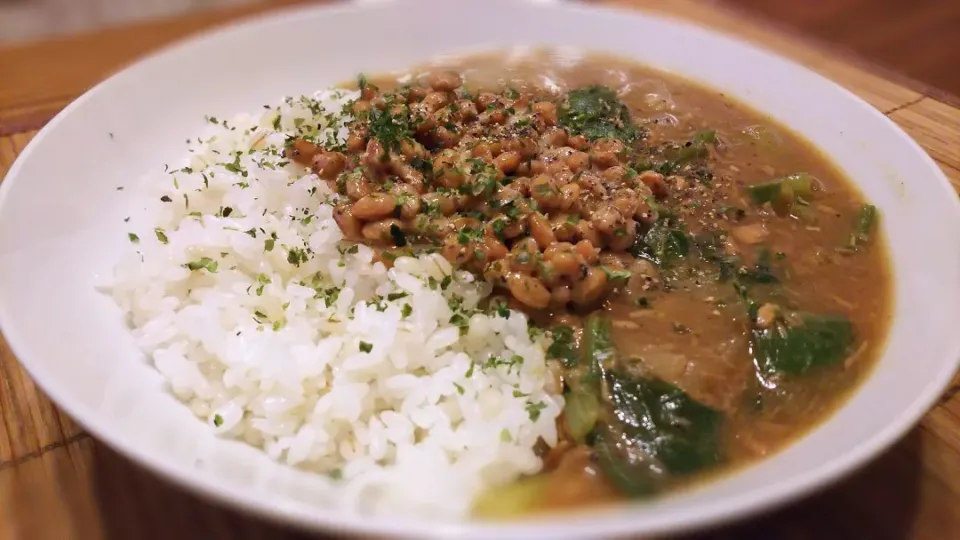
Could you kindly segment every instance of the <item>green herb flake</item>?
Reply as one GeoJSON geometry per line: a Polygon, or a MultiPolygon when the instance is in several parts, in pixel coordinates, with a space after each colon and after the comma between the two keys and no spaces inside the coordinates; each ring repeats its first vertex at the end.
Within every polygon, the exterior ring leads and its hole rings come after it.
{"type": "Polygon", "coordinates": [[[265,274],[261,273],[257,276],[258,287],[256,290],[256,296],[262,296],[264,289],[265,285],[271,283],[270,277],[265,274]]]}
{"type": "Polygon", "coordinates": [[[190,261],[183,266],[192,271],[204,269],[211,273],[217,273],[218,262],[208,257],[202,257],[197,261],[190,261]]]}
{"type": "Polygon", "coordinates": [[[364,341],[360,341],[358,346],[360,351],[365,353],[369,353],[371,352],[373,348],[373,344],[364,341]]]}
{"type": "Polygon", "coordinates": [[[606,274],[609,281],[624,281],[628,280],[632,276],[632,272],[628,270],[618,269],[612,269],[605,266],[600,266],[601,270],[606,274]]]}
{"type": "Polygon", "coordinates": [[[298,267],[307,260],[307,253],[304,249],[300,248],[292,248],[288,250],[287,262],[294,265],[298,267]]]}
{"type": "Polygon", "coordinates": [[[391,151],[400,151],[400,146],[402,141],[411,137],[412,133],[412,125],[409,117],[401,114],[392,114],[388,103],[388,107],[383,110],[375,107],[370,110],[368,128],[372,136],[379,140],[386,150],[391,151]]]}
{"type": "Polygon", "coordinates": [[[536,403],[528,401],[525,407],[531,421],[536,422],[540,419],[541,413],[547,406],[543,401],[535,402],[536,403]]]}

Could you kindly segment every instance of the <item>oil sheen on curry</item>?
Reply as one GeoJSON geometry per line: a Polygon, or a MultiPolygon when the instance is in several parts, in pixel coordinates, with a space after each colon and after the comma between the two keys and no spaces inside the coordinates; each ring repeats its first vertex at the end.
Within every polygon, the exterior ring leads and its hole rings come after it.
{"type": "Polygon", "coordinates": [[[589,56],[570,64],[545,53],[516,62],[503,55],[476,56],[413,71],[405,84],[395,77],[359,78],[360,97],[349,106],[354,116],[346,144],[336,146],[300,138],[289,143],[287,155],[312,169],[343,196],[334,216],[347,238],[380,248],[379,257],[387,265],[402,252],[431,250],[494,284],[498,295],[490,302],[526,311],[539,328],[552,335],[548,364],[565,399],[558,446],[543,449],[544,471],[482,497],[476,513],[493,517],[659,495],[774,453],[825,418],[867,374],[880,353],[889,317],[890,277],[884,247],[876,232],[877,212],[825,158],[790,130],[715,91],[612,57],[589,56]]]}

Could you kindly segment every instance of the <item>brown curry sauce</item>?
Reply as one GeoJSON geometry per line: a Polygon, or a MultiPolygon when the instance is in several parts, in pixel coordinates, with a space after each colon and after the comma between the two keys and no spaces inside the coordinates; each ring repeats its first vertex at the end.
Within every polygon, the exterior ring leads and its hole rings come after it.
{"type": "MultiPolygon", "coordinates": [[[[567,393],[595,387],[600,409],[594,421],[601,426],[624,420],[616,403],[617,378],[663,381],[697,405],[688,412],[718,419],[716,439],[690,434],[684,418],[664,432],[680,445],[669,448],[633,441],[630,426],[607,433],[631,470],[647,475],[639,492],[610,479],[610,470],[598,464],[598,443],[571,439],[565,416],[559,421],[566,440],[545,452],[545,473],[510,488],[524,497],[497,494],[504,504],[540,510],[616,500],[625,495],[647,496],[773,454],[828,416],[866,376],[881,352],[890,316],[891,275],[872,209],[845,177],[811,145],[786,128],[714,90],[616,58],[595,55],[572,64],[544,52],[514,63],[501,54],[470,57],[413,71],[411,85],[399,85],[393,76],[360,81],[362,97],[350,107],[357,118],[345,147],[332,149],[306,140],[291,141],[290,156],[313,169],[346,199],[338,208],[338,222],[348,238],[383,247],[381,257],[388,265],[396,250],[427,246],[500,286],[511,307],[525,310],[542,329],[568,328],[579,366],[549,361],[567,393]],[[602,316],[616,355],[616,365],[594,385],[584,320],[602,316]],[[687,462],[657,452],[674,450],[691,441],[716,442],[716,454],[689,454],[687,462]],[[599,103],[603,119],[577,113],[599,103]]],[[[665,394],[648,395],[666,402],[665,394]]]]}

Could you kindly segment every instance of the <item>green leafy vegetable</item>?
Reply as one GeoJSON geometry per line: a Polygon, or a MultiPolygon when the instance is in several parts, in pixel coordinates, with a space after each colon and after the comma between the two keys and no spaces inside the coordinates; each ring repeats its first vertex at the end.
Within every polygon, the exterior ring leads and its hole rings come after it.
{"type": "Polygon", "coordinates": [[[709,154],[708,145],[712,145],[716,144],[718,139],[714,130],[704,130],[696,133],[693,138],[678,150],[675,162],[680,165],[686,164],[693,161],[706,158],[709,154]]]}
{"type": "Polygon", "coordinates": [[[573,391],[565,394],[564,416],[568,432],[575,441],[581,444],[593,429],[598,419],[600,407],[599,399],[594,393],[586,391],[573,391]]]}
{"type": "MultiPolygon", "coordinates": [[[[647,170],[653,170],[665,175],[670,175],[676,173],[685,166],[699,162],[709,156],[708,145],[716,145],[718,141],[715,130],[704,130],[696,133],[691,139],[682,146],[668,145],[663,147],[660,157],[648,156],[634,163],[633,168],[640,171],[647,170]]],[[[712,176],[708,169],[702,168],[689,172],[691,176],[699,177],[702,182],[708,183],[712,176]]]]}
{"type": "Polygon", "coordinates": [[[612,372],[609,376],[611,402],[614,414],[619,422],[616,427],[622,431],[624,439],[650,459],[658,461],[668,472],[676,474],[688,474],[718,463],[720,459],[720,430],[722,413],[696,401],[679,388],[659,379],[632,378],[612,372]]]}
{"type": "Polygon", "coordinates": [[[475,501],[473,509],[477,516],[488,519],[502,519],[519,516],[535,507],[544,497],[548,492],[551,484],[552,476],[548,474],[525,477],[504,486],[488,490],[480,494],[475,501]]]}
{"type": "Polygon", "coordinates": [[[547,350],[547,357],[560,360],[566,369],[574,367],[578,364],[578,360],[574,332],[570,326],[562,325],[558,325],[551,328],[551,333],[553,341],[547,350]]]}
{"type": "Polygon", "coordinates": [[[717,231],[706,230],[694,237],[694,243],[702,261],[712,266],[716,269],[715,280],[722,282],[726,281],[736,275],[740,262],[739,257],[727,253],[724,245],[725,241],[724,235],[717,231]]]}
{"type": "Polygon", "coordinates": [[[751,321],[755,321],[756,320],[759,307],[756,302],[751,299],[747,287],[738,281],[734,281],[733,286],[737,294],[745,304],[747,313],[751,321]]]}
{"type": "Polygon", "coordinates": [[[617,352],[613,345],[611,333],[611,324],[609,320],[599,314],[591,314],[587,319],[584,326],[582,347],[589,366],[589,374],[599,376],[613,368],[617,358],[617,352]]]}
{"type": "Polygon", "coordinates": [[[614,441],[603,438],[599,438],[594,446],[594,450],[598,465],[605,478],[626,497],[635,498],[650,496],[658,491],[658,483],[662,474],[641,462],[636,462],[628,460],[621,454],[614,441]]]}
{"type": "Polygon", "coordinates": [[[629,143],[639,138],[642,134],[633,122],[628,108],[617,97],[614,91],[604,86],[595,85],[569,91],[568,98],[559,105],[559,123],[575,134],[582,135],[592,140],[604,138],[619,139],[629,143]]]}
{"type": "Polygon", "coordinates": [[[802,172],[783,177],[769,182],[747,186],[745,189],[753,204],[760,206],[767,203],[771,204],[778,213],[785,213],[799,200],[809,200],[812,195],[812,178],[809,174],[802,172]]]}
{"type": "Polygon", "coordinates": [[[814,369],[838,364],[846,358],[854,339],[853,326],[849,320],[843,316],[808,314],[802,317],[800,324],[791,326],[779,321],[769,329],[753,329],[752,351],[758,371],[767,375],[778,373],[793,375],[802,375],[814,369]]]}
{"type": "Polygon", "coordinates": [[[657,264],[667,264],[676,259],[688,256],[690,249],[690,241],[684,231],[659,222],[653,225],[643,238],[643,242],[647,252],[657,264]]]}
{"type": "Polygon", "coordinates": [[[858,211],[854,225],[854,229],[849,240],[849,247],[855,250],[863,246],[869,241],[876,224],[877,218],[877,210],[875,206],[870,204],[862,204],[858,211]]]}
{"type": "Polygon", "coordinates": [[[584,354],[591,364],[590,374],[601,379],[605,404],[599,402],[595,418],[591,409],[591,398],[596,399],[600,385],[586,386],[568,394],[565,413],[574,415],[577,434],[586,434],[596,429],[594,447],[600,469],[613,485],[627,496],[645,496],[657,491],[667,475],[685,475],[713,466],[722,460],[720,445],[720,430],[723,418],[722,413],[698,402],[676,386],[656,378],[632,377],[617,370],[617,352],[611,340],[611,324],[606,318],[595,314],[587,318],[584,329],[584,354]],[[600,413],[605,406],[609,414],[600,413]]]}
{"type": "Polygon", "coordinates": [[[721,413],[694,400],[679,388],[659,379],[630,378],[616,373],[609,373],[608,378],[613,413],[618,422],[605,426],[596,440],[594,448],[599,466],[605,477],[627,497],[644,497],[659,491],[669,475],[686,475],[714,466],[723,459],[720,449],[720,433],[723,417],[721,413]]]}
{"type": "Polygon", "coordinates": [[[744,283],[752,283],[765,284],[778,283],[779,279],[774,273],[769,249],[761,248],[758,255],[758,259],[756,263],[753,267],[741,267],[737,272],[737,276],[740,281],[744,283]]]}

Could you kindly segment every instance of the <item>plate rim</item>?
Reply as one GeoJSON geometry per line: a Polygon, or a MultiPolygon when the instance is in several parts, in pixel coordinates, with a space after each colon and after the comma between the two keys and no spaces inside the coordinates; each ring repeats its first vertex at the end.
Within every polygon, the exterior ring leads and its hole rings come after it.
{"type": "MultiPolygon", "coordinates": [[[[16,328],[15,315],[0,303],[0,328],[16,360],[45,394],[96,439],[153,474],[207,500],[249,512],[261,518],[307,530],[347,532],[352,534],[418,538],[524,538],[550,531],[564,538],[587,538],[603,535],[660,534],[686,532],[729,522],[768,511],[805,496],[854,472],[871,461],[904,436],[937,401],[960,366],[960,337],[955,339],[953,354],[897,419],[859,444],[853,451],[809,472],[797,481],[778,481],[718,503],[703,505],[684,519],[647,526],[630,520],[627,504],[594,510],[548,524],[540,520],[489,524],[479,521],[433,522],[422,519],[399,521],[392,517],[367,518],[356,514],[340,515],[334,511],[316,509],[299,504],[279,505],[262,494],[244,491],[209,474],[199,473],[164,458],[164,454],[136,444],[134,439],[97,422],[98,413],[92,408],[59,400],[44,373],[18,352],[27,348],[19,335],[6,330],[16,328]],[[597,527],[597,523],[605,517],[620,518],[597,527]]],[[[337,12],[379,9],[393,2],[367,0],[342,4],[290,6],[217,25],[203,32],[175,41],[126,65],[79,96],[48,122],[19,154],[0,185],[0,212],[25,163],[39,144],[61,121],[95,95],[142,66],[199,44],[265,24],[278,24],[309,12],[328,14],[337,12]]],[[[684,26],[758,52],[833,87],[864,112],[883,119],[896,134],[903,148],[908,148],[926,164],[931,187],[934,181],[952,197],[954,213],[960,215],[960,201],[950,182],[931,156],[895,122],[851,91],[794,60],[733,34],[681,18],[644,9],[574,4],[558,1],[521,0],[548,10],[591,12],[612,12],[636,18],[656,19],[658,24],[684,26]]]]}

